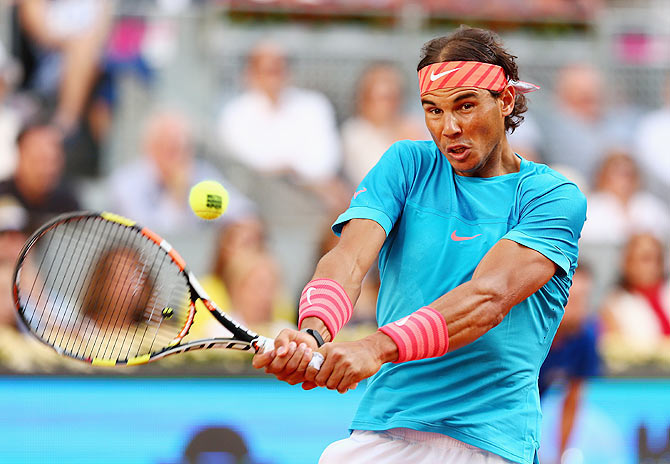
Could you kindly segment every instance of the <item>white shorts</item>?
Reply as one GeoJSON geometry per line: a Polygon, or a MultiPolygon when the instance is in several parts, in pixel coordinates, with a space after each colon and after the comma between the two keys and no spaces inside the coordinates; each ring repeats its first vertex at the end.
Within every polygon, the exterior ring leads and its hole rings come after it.
{"type": "Polygon", "coordinates": [[[334,442],[325,449],[318,464],[394,464],[398,463],[425,464],[509,464],[513,462],[497,455],[439,433],[421,432],[405,428],[396,428],[384,431],[365,431],[355,430],[349,438],[334,442]]]}

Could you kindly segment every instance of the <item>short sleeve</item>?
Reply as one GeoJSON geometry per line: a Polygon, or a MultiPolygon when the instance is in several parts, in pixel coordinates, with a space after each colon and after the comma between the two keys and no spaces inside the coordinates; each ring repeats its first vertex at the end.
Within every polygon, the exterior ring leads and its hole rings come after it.
{"type": "Polygon", "coordinates": [[[391,146],[360,184],[354,193],[349,207],[343,214],[338,217],[332,227],[334,233],[339,236],[344,225],[352,219],[370,219],[381,225],[388,236],[402,212],[411,183],[410,179],[414,178],[414,165],[411,149],[408,145],[413,142],[398,142],[391,146]]]}
{"type": "Polygon", "coordinates": [[[578,242],[583,224],[586,218],[586,198],[573,183],[565,182],[554,187],[546,188],[539,194],[530,193],[534,197],[521,206],[519,223],[508,232],[503,238],[511,240],[539,252],[559,266],[563,273],[567,275],[576,267],[578,252],[578,242]]]}

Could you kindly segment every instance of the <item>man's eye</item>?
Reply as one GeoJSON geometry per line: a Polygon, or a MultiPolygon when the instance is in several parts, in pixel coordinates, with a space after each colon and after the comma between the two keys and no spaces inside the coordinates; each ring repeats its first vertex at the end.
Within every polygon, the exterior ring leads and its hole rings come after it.
{"type": "Polygon", "coordinates": [[[441,112],[443,111],[438,108],[432,108],[428,111],[431,113],[437,115],[443,113],[441,112]]]}
{"type": "Polygon", "coordinates": [[[466,110],[474,108],[474,104],[470,103],[464,103],[462,106],[462,108],[466,110]]]}

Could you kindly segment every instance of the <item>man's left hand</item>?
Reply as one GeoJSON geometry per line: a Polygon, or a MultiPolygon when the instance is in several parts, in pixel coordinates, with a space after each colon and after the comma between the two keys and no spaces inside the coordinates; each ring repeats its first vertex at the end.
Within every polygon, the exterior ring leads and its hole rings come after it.
{"type": "Polygon", "coordinates": [[[397,348],[393,340],[379,331],[374,334],[356,342],[327,343],[318,350],[324,357],[324,361],[319,371],[310,366],[305,373],[306,382],[302,385],[305,390],[320,386],[343,393],[356,387],[359,382],[375,374],[381,367],[383,363],[397,359],[397,348]]]}

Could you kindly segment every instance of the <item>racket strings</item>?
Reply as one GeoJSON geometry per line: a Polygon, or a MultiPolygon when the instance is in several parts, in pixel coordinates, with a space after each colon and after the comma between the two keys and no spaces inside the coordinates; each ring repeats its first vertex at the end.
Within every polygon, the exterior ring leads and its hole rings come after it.
{"type": "MultiPolygon", "coordinates": [[[[121,289],[109,298],[106,293],[106,287],[99,284],[94,280],[108,278],[113,285],[117,285],[123,279],[130,277],[132,283],[132,276],[124,275],[124,272],[134,274],[136,270],[132,267],[127,269],[130,258],[129,253],[119,252],[118,255],[105,256],[105,260],[111,262],[101,264],[112,268],[109,277],[93,274],[90,286],[96,287],[97,293],[93,298],[92,302],[95,306],[95,311],[103,313],[99,321],[104,329],[100,337],[89,337],[89,342],[93,341],[91,350],[97,353],[96,357],[105,358],[112,357],[108,353],[108,349],[116,331],[118,341],[118,324],[123,312],[119,310],[113,311],[106,311],[105,306],[112,308],[123,308],[127,306],[127,299],[131,290],[127,282],[123,282],[121,289]],[[100,344],[96,352],[95,346],[99,340],[100,344]]],[[[133,249],[129,239],[132,229],[125,229],[115,228],[119,233],[116,242],[120,243],[118,250],[129,250],[133,249]]],[[[89,318],[87,325],[91,326],[93,319],[89,318]]],[[[84,350],[88,349],[88,343],[84,350]]],[[[116,346],[116,342],[111,346],[116,346]]]]}
{"type": "MultiPolygon", "coordinates": [[[[68,345],[72,338],[73,328],[77,321],[76,314],[72,307],[78,301],[80,301],[82,291],[85,286],[80,286],[76,296],[64,309],[65,313],[68,314],[67,320],[63,329],[60,343],[53,343],[63,347],[67,350],[68,345]],[[67,335],[67,340],[63,340],[67,335]]],[[[82,274],[84,269],[82,266],[75,280],[74,278],[68,281],[68,290],[71,283],[80,281],[84,277],[82,274]]],[[[89,248],[86,253],[86,258],[93,251],[89,248]]],[[[80,227],[82,235],[85,229],[86,228],[80,227]]],[[[58,338],[58,332],[56,332],[55,342],[58,338]]],[[[99,226],[99,224],[95,224],[95,228],[99,226]]],[[[58,313],[60,316],[60,307],[58,313]]],[[[87,219],[84,221],[88,221],[91,219],[87,219]]],[[[89,232],[94,233],[94,231],[90,231],[89,232]]]]}
{"type": "MultiPolygon", "coordinates": [[[[156,319],[156,310],[158,307],[159,300],[157,298],[153,298],[147,306],[151,308],[149,314],[144,313],[144,319],[146,323],[144,327],[144,331],[141,337],[143,341],[147,335],[149,328],[153,326],[154,330],[153,331],[154,335],[148,348],[149,353],[153,351],[156,340],[160,332],[160,329],[163,319],[162,315],[156,319]]],[[[152,295],[162,295],[163,293],[162,282],[159,282],[157,288],[156,286],[151,290],[152,295]]],[[[158,270],[159,275],[167,258],[167,254],[163,253],[161,255],[161,261],[158,270]]],[[[159,257],[159,253],[155,253],[151,265],[150,270],[154,268],[156,261],[159,257]]],[[[136,325],[134,330],[133,339],[136,337],[139,327],[136,325]]],[[[129,356],[133,346],[129,346],[128,349],[127,356],[129,356]]],[[[139,349],[135,354],[135,355],[139,355],[139,349]]],[[[160,340],[162,341],[166,344],[164,340],[160,340]]],[[[124,343],[126,338],[124,337],[124,343]]]]}
{"type": "Polygon", "coordinates": [[[121,360],[152,353],[169,345],[185,325],[189,310],[190,293],[186,278],[163,250],[136,229],[95,217],[60,223],[48,230],[28,252],[23,264],[37,263],[36,276],[30,283],[19,280],[19,295],[24,319],[31,330],[52,346],[75,357],[121,360]]]}

